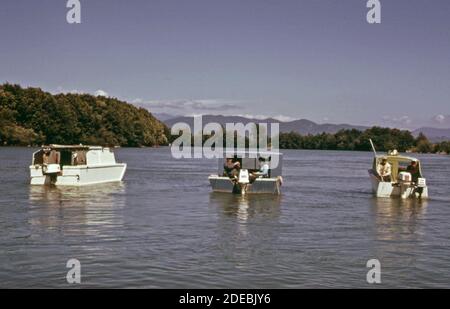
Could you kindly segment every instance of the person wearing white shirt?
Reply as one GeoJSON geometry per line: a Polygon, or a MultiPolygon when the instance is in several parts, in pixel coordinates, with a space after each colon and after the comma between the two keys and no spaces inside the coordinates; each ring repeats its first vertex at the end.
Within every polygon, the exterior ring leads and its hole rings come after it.
{"type": "Polygon", "coordinates": [[[269,177],[269,165],[265,158],[261,157],[259,157],[258,162],[259,160],[260,168],[258,171],[251,173],[250,177],[250,181],[252,182],[257,178],[265,178],[269,177]]]}
{"type": "Polygon", "coordinates": [[[390,163],[387,162],[387,158],[382,158],[381,162],[378,164],[377,168],[377,172],[382,182],[390,182],[391,180],[392,168],[390,164],[390,163]]]}

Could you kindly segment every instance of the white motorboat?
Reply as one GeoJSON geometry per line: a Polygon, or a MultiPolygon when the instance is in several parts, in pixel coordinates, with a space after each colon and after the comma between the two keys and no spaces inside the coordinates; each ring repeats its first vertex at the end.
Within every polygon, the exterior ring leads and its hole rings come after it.
{"type": "Polygon", "coordinates": [[[127,165],[124,163],[117,163],[114,154],[110,148],[98,146],[72,145],[51,145],[43,147],[39,150],[33,153],[32,165],[30,167],[31,185],[57,185],[78,186],[121,181],[125,173],[127,165]]]}
{"type": "Polygon", "coordinates": [[[282,176],[282,154],[278,152],[267,151],[265,152],[260,152],[238,151],[233,157],[226,157],[219,159],[218,169],[218,173],[210,176],[208,178],[213,191],[216,192],[234,193],[241,194],[253,194],[257,193],[280,194],[283,181],[282,176]],[[231,178],[226,174],[224,168],[226,158],[230,158],[239,163],[240,168],[235,178],[231,178]],[[263,177],[261,176],[252,179],[252,173],[259,170],[259,158],[264,158],[265,162],[267,162],[269,166],[269,174],[263,177]]]}
{"type": "Polygon", "coordinates": [[[372,186],[373,193],[378,197],[399,197],[403,199],[410,198],[428,198],[428,189],[425,177],[423,177],[421,161],[413,157],[400,155],[396,150],[390,152],[386,155],[377,155],[375,148],[372,143],[375,155],[372,164],[372,168],[368,170],[372,186]],[[382,177],[380,176],[377,168],[383,159],[390,165],[391,173],[388,177],[382,177]],[[410,166],[414,165],[414,172],[412,172],[410,166]]]}

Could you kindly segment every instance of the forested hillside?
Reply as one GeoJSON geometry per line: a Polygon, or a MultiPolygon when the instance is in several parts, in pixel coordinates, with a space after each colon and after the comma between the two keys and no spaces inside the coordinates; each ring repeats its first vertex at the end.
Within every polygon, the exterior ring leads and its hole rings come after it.
{"type": "Polygon", "coordinates": [[[98,97],[87,94],[61,94],[53,95],[38,88],[23,88],[17,85],[5,84],[0,86],[0,145],[37,145],[54,143],[67,144],[77,144],[81,143],[90,145],[147,146],[166,145],[168,141],[166,135],[168,131],[167,127],[153,116],[148,110],[132,105],[114,98],[98,97]]]}

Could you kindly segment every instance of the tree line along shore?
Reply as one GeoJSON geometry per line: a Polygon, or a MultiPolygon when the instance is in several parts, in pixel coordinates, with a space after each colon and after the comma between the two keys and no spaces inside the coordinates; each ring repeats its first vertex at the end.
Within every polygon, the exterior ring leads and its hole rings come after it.
{"type": "MultiPolygon", "coordinates": [[[[178,137],[170,135],[170,129],[163,123],[157,119],[147,110],[114,98],[84,94],[53,94],[43,91],[39,88],[23,88],[19,85],[3,84],[0,88],[0,146],[39,146],[43,144],[78,144],[133,147],[141,147],[164,146],[168,145],[178,137]]],[[[415,138],[409,131],[388,128],[374,127],[364,131],[354,130],[342,130],[336,133],[324,133],[317,135],[302,135],[296,132],[280,133],[279,138],[280,149],[352,150],[359,151],[371,151],[369,137],[373,140],[379,150],[384,151],[396,149],[402,152],[408,151],[423,153],[450,153],[450,142],[432,143],[422,134],[415,138]]]]}
{"type": "Polygon", "coordinates": [[[415,138],[410,131],[387,128],[373,127],[364,131],[354,130],[342,130],[334,134],[324,133],[317,135],[301,135],[295,132],[287,133],[281,133],[279,139],[280,149],[306,149],[335,150],[372,151],[369,139],[372,139],[378,151],[387,151],[396,149],[401,152],[428,153],[450,154],[450,141],[438,143],[431,143],[425,135],[421,133],[415,138]]]}

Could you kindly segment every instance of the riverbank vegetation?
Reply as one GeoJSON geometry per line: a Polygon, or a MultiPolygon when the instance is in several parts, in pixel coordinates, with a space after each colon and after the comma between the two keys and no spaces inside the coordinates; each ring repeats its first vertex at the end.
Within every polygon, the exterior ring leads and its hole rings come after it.
{"type": "MultiPolygon", "coordinates": [[[[175,140],[178,136],[171,136],[169,128],[157,119],[147,110],[116,99],[86,94],[58,94],[54,95],[37,88],[23,88],[17,85],[5,84],[0,86],[0,146],[23,146],[49,144],[80,144],[136,147],[167,145],[175,140]]],[[[431,143],[422,133],[416,138],[409,131],[388,128],[374,127],[364,131],[354,130],[342,130],[336,133],[324,133],[316,135],[302,135],[296,132],[284,133],[279,134],[279,145],[281,149],[349,150],[362,151],[372,151],[369,139],[373,140],[378,151],[386,151],[396,149],[401,152],[408,151],[422,153],[450,153],[450,142],[444,142],[436,144],[431,143]]],[[[203,143],[211,136],[202,136],[203,143]]]]}
{"type": "Polygon", "coordinates": [[[48,144],[88,144],[118,146],[128,146],[132,147],[165,145],[169,142],[166,136],[168,131],[167,127],[153,116],[149,111],[116,99],[86,94],[58,94],[54,95],[37,88],[23,88],[17,85],[5,84],[0,86],[0,145],[18,145],[22,146],[48,144]]]}
{"type": "Polygon", "coordinates": [[[396,129],[376,127],[373,127],[364,131],[360,131],[355,129],[349,130],[342,130],[334,134],[324,133],[317,135],[302,135],[295,132],[285,133],[281,133],[279,137],[280,149],[287,149],[345,150],[362,151],[372,151],[369,139],[372,139],[377,149],[384,152],[395,149],[401,152],[432,153],[450,153],[450,142],[444,142],[436,144],[431,143],[424,134],[420,134],[416,139],[409,131],[396,129]]]}
{"type": "MultiPolygon", "coordinates": [[[[349,130],[342,130],[334,134],[328,133],[324,133],[316,135],[302,135],[296,132],[284,133],[279,133],[279,149],[330,150],[357,151],[372,151],[370,140],[371,138],[374,143],[377,151],[386,152],[396,149],[400,152],[431,153],[450,154],[450,142],[443,142],[435,144],[431,143],[424,134],[420,134],[415,138],[410,131],[396,129],[376,127],[372,127],[364,131],[360,131],[355,129],[349,130]]],[[[205,147],[211,147],[211,139],[215,134],[198,136],[197,137],[205,147]]],[[[227,147],[226,142],[226,138],[227,134],[233,134],[232,132],[226,132],[222,138],[223,147],[227,147]]],[[[250,148],[250,140],[247,135],[244,139],[245,147],[250,148]]],[[[234,132],[234,147],[237,147],[237,134],[234,132]]],[[[195,144],[195,138],[191,134],[191,145],[195,144]]],[[[181,136],[171,136],[171,142],[172,142],[181,136]]],[[[222,132],[226,131],[222,126],[222,132]]]]}

